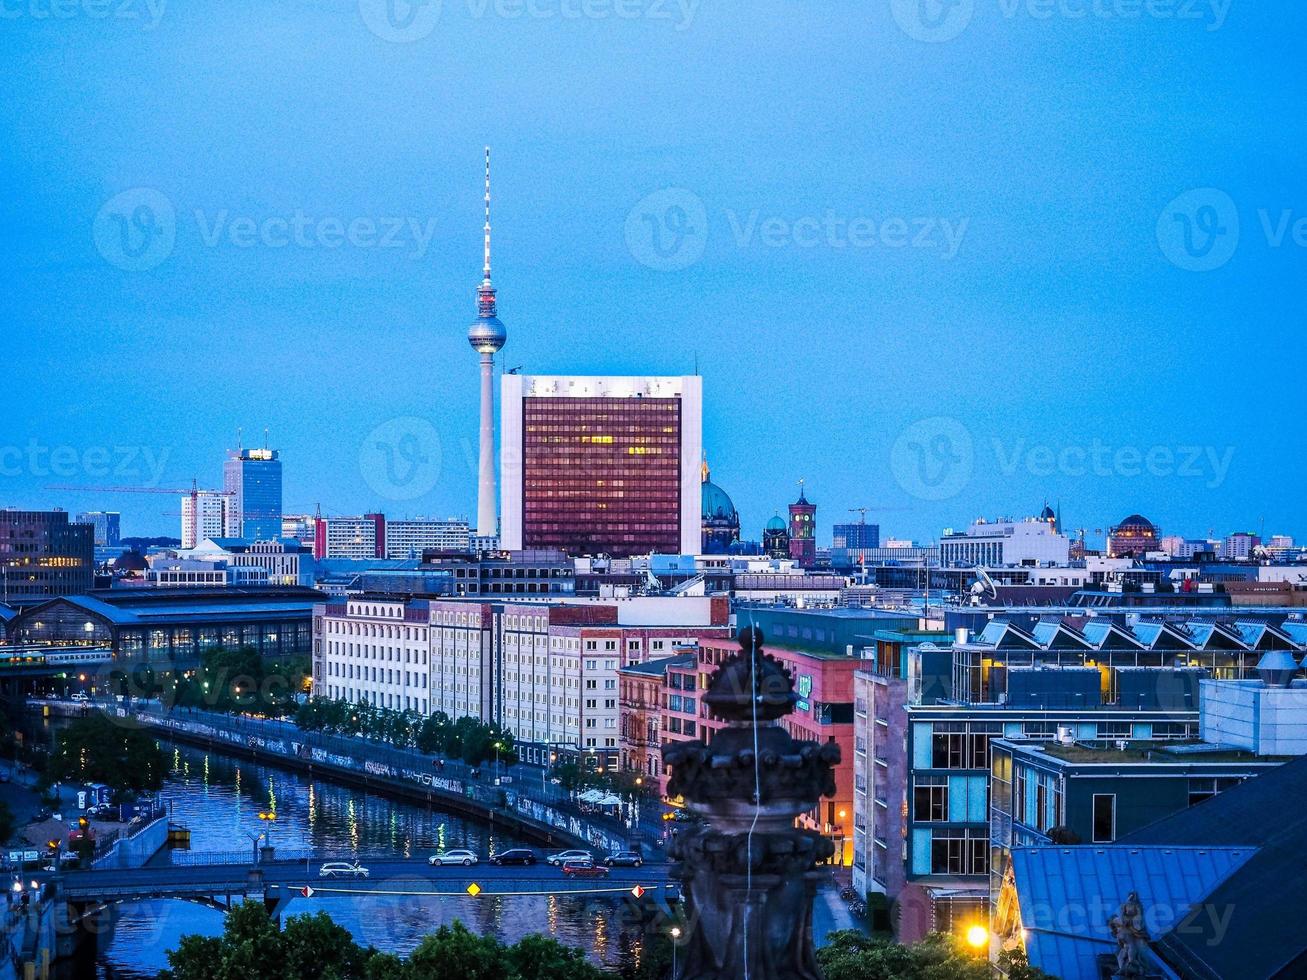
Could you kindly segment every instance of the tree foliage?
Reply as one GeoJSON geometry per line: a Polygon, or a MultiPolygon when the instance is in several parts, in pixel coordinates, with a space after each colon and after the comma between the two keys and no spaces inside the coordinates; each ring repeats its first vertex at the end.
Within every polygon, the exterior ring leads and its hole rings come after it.
{"type": "Polygon", "coordinates": [[[151,664],[139,664],[115,670],[112,676],[115,693],[147,698],[159,697],[165,704],[230,713],[248,713],[273,716],[289,715],[295,710],[296,696],[304,690],[311,666],[308,656],[299,655],[278,659],[264,659],[254,647],[243,646],[233,649],[217,649],[204,652],[200,668],[192,672],[169,671],[156,672],[151,664]]]}
{"type": "Polygon", "coordinates": [[[586,961],[581,951],[561,945],[551,938],[533,934],[510,946],[491,936],[476,935],[458,922],[425,936],[407,960],[358,945],[344,928],[334,923],[325,912],[289,917],[280,932],[260,902],[246,901],[227,914],[222,937],[185,936],[168,954],[169,968],[161,974],[161,980],[602,980],[604,975],[586,961]]]}
{"type": "MultiPolygon", "coordinates": [[[[873,938],[859,931],[847,930],[831,933],[827,938],[827,945],[817,950],[817,958],[828,980],[990,980],[994,973],[985,953],[969,949],[959,937],[943,933],[933,933],[914,945],[901,945],[888,940],[873,938]]],[[[1020,951],[1014,950],[1003,953],[999,963],[1009,980],[1055,980],[1042,971],[1029,967],[1020,951]]]]}
{"type": "Polygon", "coordinates": [[[299,705],[294,720],[299,729],[375,740],[403,748],[414,748],[423,753],[461,760],[473,766],[497,760],[502,767],[517,764],[518,756],[512,731],[468,717],[452,720],[441,711],[425,717],[413,711],[382,708],[363,699],[353,703],[342,699],[314,697],[299,705]]]}
{"type": "Polygon", "coordinates": [[[44,777],[50,782],[75,780],[103,783],[118,791],[152,791],[161,788],[167,759],[152,735],[140,730],[120,725],[106,715],[92,715],[75,720],[57,734],[56,745],[44,777]]]}

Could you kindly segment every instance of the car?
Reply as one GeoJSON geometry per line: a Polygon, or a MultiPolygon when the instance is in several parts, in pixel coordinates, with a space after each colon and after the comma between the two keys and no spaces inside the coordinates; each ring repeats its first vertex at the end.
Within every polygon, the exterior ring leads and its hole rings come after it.
{"type": "Polygon", "coordinates": [[[557,867],[561,867],[565,864],[583,862],[593,863],[593,856],[591,852],[584,850],[566,850],[549,856],[547,859],[548,863],[557,867]]]}
{"type": "Polygon", "coordinates": [[[73,702],[84,703],[89,702],[90,699],[88,695],[79,692],[71,695],[70,700],[73,702]]]}
{"type": "Polygon", "coordinates": [[[464,848],[438,852],[430,856],[427,862],[432,866],[455,865],[470,866],[479,862],[478,856],[472,851],[464,848]]]}
{"type": "Polygon", "coordinates": [[[327,862],[320,867],[319,876],[325,878],[344,877],[365,878],[369,876],[369,869],[355,862],[327,862]]]}
{"type": "Polygon", "coordinates": [[[496,865],[524,865],[529,866],[537,863],[537,858],[534,852],[525,848],[515,848],[500,852],[492,856],[491,862],[496,865]]]}
{"type": "Polygon", "coordinates": [[[570,861],[562,865],[562,871],[565,877],[570,878],[586,877],[603,878],[609,876],[609,869],[602,865],[597,865],[590,861],[570,861]]]}
{"type": "Polygon", "coordinates": [[[639,867],[643,864],[643,859],[639,852],[628,850],[616,852],[607,856],[604,860],[604,864],[610,867],[622,866],[633,867],[639,867]]]}

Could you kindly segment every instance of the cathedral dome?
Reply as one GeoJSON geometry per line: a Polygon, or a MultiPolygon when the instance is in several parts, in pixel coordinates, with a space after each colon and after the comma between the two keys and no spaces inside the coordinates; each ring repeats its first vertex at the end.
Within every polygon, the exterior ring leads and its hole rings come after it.
{"type": "Polygon", "coordinates": [[[772,531],[786,531],[787,527],[786,522],[779,515],[775,515],[765,524],[765,530],[772,531]]]}
{"type": "Polygon", "coordinates": [[[738,515],[728,494],[718,486],[710,481],[703,481],[701,495],[701,512],[703,521],[718,521],[737,522],[738,527],[738,515]]]}

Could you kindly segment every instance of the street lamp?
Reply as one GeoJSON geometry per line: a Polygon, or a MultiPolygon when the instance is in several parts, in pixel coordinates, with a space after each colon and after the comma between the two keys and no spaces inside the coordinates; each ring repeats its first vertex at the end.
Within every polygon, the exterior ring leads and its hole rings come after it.
{"type": "Polygon", "coordinates": [[[966,930],[965,937],[967,944],[977,951],[987,947],[989,943],[989,931],[985,926],[979,923],[975,923],[966,930]]]}
{"type": "Polygon", "coordinates": [[[673,944],[672,955],[673,953],[673,961],[672,980],[676,980],[678,970],[677,966],[678,946],[682,931],[678,926],[673,926],[670,931],[673,944]]]}

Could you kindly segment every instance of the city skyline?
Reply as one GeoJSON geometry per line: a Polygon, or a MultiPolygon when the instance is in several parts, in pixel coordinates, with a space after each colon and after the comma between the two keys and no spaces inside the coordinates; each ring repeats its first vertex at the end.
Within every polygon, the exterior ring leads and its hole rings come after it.
{"type": "Polygon", "coordinates": [[[748,14],[695,6],[692,20],[495,21],[511,59],[486,58],[479,18],[453,6],[422,39],[380,39],[353,7],[294,14],[275,8],[243,10],[253,37],[299,28],[321,41],[321,56],[228,44],[224,26],[166,12],[152,32],[116,22],[15,20],[3,43],[20,81],[1,117],[14,193],[0,226],[0,253],[18,274],[4,301],[15,376],[38,379],[56,349],[65,368],[92,383],[3,398],[10,426],[0,445],[0,496],[11,506],[119,509],[129,535],[171,528],[149,498],[50,493],[47,484],[217,484],[216,464],[240,427],[268,428],[285,461],[287,511],[476,514],[477,392],[464,345],[481,237],[481,147],[496,148],[496,278],[514,334],[500,367],[538,374],[702,374],[706,453],[752,539],[806,479],[822,539],[849,508],[882,506],[885,532],[929,541],[943,528],[1061,500],[1068,527],[1105,527],[1134,511],[1185,535],[1244,528],[1307,535],[1295,506],[1305,464],[1294,428],[1268,422],[1300,410],[1293,379],[1305,342],[1290,301],[1301,261],[1295,179],[1275,151],[1302,143],[1290,76],[1255,53],[1266,36],[1288,36],[1305,13],[1236,8],[1212,23],[1145,17],[1098,25],[979,10],[956,38],[918,38],[890,10],[812,12],[767,4],[748,14]],[[1165,230],[1221,211],[1234,203],[1241,242],[1207,270],[1175,253],[1165,230]],[[697,98],[718,75],[797,46],[825,67],[807,74],[785,69],[712,107],[697,98]],[[238,133],[192,96],[194,63],[252,80],[231,96],[248,116],[238,133]],[[1196,111],[1186,76],[1204,71],[1214,51],[1256,65],[1196,111]],[[76,93],[42,56],[53,33],[113,83],[76,93]],[[1089,39],[1101,58],[1092,86],[1067,85],[1056,111],[1021,96],[1080,66],[1089,39]],[[74,98],[115,122],[115,135],[77,128],[55,109],[74,98]],[[887,70],[840,75],[848,98],[830,103],[831,77],[874,43],[887,70]],[[1207,134],[1251,127],[1267,135],[1258,163],[1207,134]],[[310,65],[347,94],[328,106],[303,87],[310,65]],[[412,96],[412,76],[434,55],[444,87],[412,96]],[[772,138],[766,124],[776,111],[824,120],[772,138]],[[1011,51],[1002,87],[981,66],[995,43],[1011,51]],[[392,478],[407,445],[422,476],[401,487],[392,478]],[[533,69],[558,81],[546,100],[519,83],[533,69]],[[586,37],[641,56],[623,59],[573,43],[586,37]],[[278,94],[301,107],[290,129],[276,110],[278,94]],[[943,460],[948,475],[922,482],[916,468],[943,460]],[[175,138],[159,143],[156,110],[167,112],[175,138]]]}

